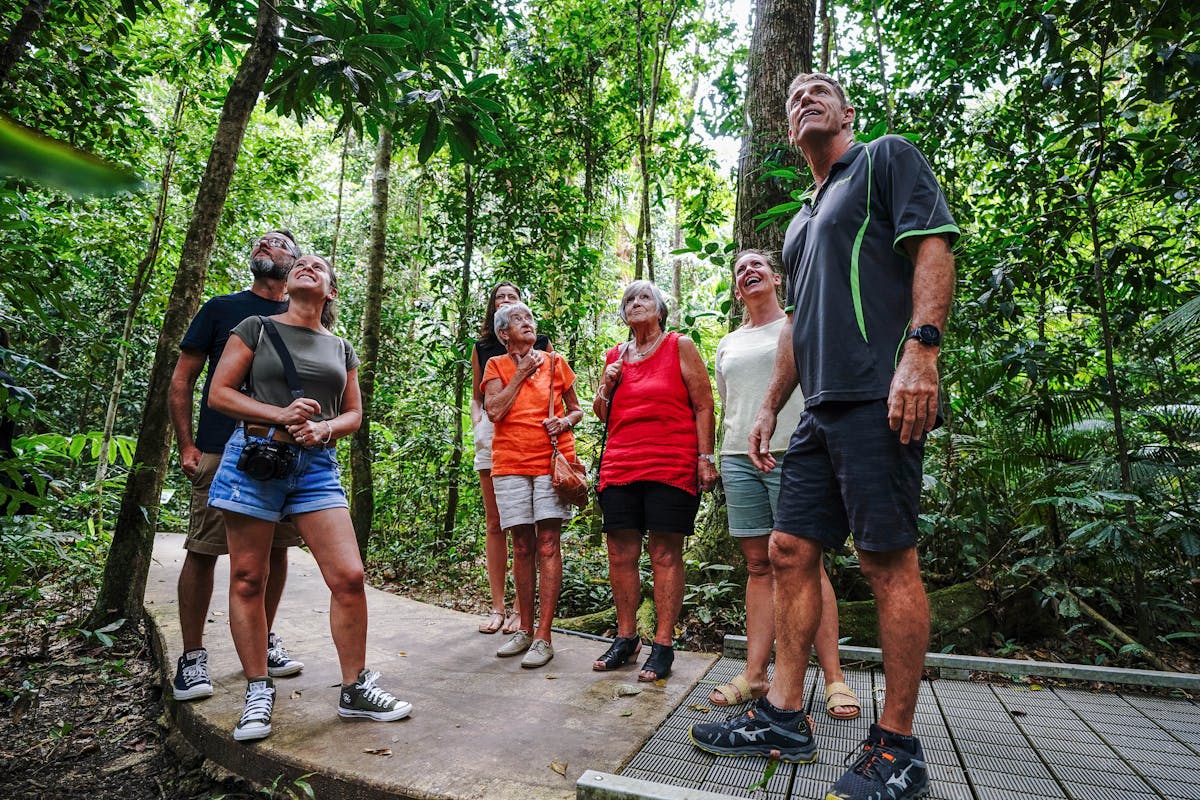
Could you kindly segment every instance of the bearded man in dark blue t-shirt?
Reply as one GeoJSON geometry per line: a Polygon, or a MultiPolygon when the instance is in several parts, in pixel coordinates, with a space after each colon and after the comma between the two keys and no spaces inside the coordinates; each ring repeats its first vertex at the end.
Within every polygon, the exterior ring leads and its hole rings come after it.
{"type": "MultiPolygon", "coordinates": [[[[249,262],[254,282],[249,290],[212,298],[204,304],[191,323],[181,343],[181,352],[169,388],[169,409],[180,452],[180,467],[192,482],[189,528],[177,590],[183,647],[172,686],[175,700],[190,700],[211,696],[213,692],[203,635],[211,597],[217,557],[229,553],[222,513],[208,506],[208,490],[236,421],[210,408],[207,401],[211,378],[233,328],[249,316],[279,314],[287,309],[286,278],[300,252],[290,231],[276,230],[265,234],[253,243],[249,262]],[[207,362],[207,373],[201,394],[199,421],[193,438],[193,398],[196,381],[207,362]]],[[[304,543],[292,525],[283,522],[276,526],[265,598],[268,626],[272,625],[287,575],[287,548],[304,543]]],[[[268,644],[268,669],[272,678],[297,674],[305,665],[289,656],[279,636],[271,632],[268,644]]]]}
{"type": "Polygon", "coordinates": [[[799,384],[807,406],[785,456],[770,551],[775,580],[776,666],[770,692],[743,715],[722,723],[693,726],[692,738],[700,748],[719,754],[772,756],[796,763],[814,762],[818,751],[803,710],[805,671],[821,612],[821,561],[824,548],[840,549],[850,535],[876,598],[887,686],[886,702],[853,766],[829,789],[826,800],[907,799],[924,796],[929,786],[922,746],[911,732],[929,634],[929,610],[919,570],[916,547],[924,438],[940,421],[938,355],[954,287],[953,242],[960,233],[924,155],[904,138],[889,135],[862,145],[852,134],[855,111],[837,80],[822,74],[801,74],[792,82],[786,102],[790,142],[802,150],[814,178],[812,190],[788,227],[782,257],[788,272],[788,319],[780,338],[773,378],[749,438],[751,459],[764,471],[776,466],[768,448],[778,412],[799,384]]]}

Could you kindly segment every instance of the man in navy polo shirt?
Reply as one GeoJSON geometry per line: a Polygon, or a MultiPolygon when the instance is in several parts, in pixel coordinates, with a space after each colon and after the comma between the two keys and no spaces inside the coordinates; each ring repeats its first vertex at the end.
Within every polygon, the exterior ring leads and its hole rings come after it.
{"type": "MultiPolygon", "coordinates": [[[[287,309],[286,279],[292,265],[301,254],[290,231],[274,230],[257,239],[252,246],[250,261],[253,283],[249,290],[214,297],[205,303],[191,323],[180,345],[181,351],[169,388],[169,410],[179,448],[180,466],[192,482],[189,529],[185,543],[186,553],[177,588],[183,649],[173,682],[173,695],[176,700],[200,699],[213,695],[203,634],[211,598],[217,557],[229,553],[222,512],[207,505],[208,490],[236,421],[209,408],[207,401],[211,378],[233,328],[249,316],[279,314],[287,309]],[[201,393],[199,420],[193,439],[193,397],[196,381],[207,362],[207,374],[201,393]]],[[[267,624],[272,625],[286,579],[288,547],[304,543],[291,523],[277,524],[266,591],[267,624]]],[[[290,657],[278,636],[271,632],[268,644],[268,671],[273,678],[300,673],[304,664],[290,657]]]]}
{"type": "Polygon", "coordinates": [[[886,703],[850,770],[829,789],[827,800],[904,799],[925,796],[929,779],[921,746],[911,730],[929,635],[929,610],[919,570],[916,546],[924,437],[940,422],[938,352],[954,288],[953,242],[960,233],[924,155],[905,139],[892,135],[864,144],[856,142],[852,128],[855,112],[839,83],[828,74],[799,74],[790,87],[786,103],[791,143],[802,150],[814,178],[813,190],[788,227],[782,255],[788,274],[788,317],[780,339],[773,379],[750,436],[750,457],[764,471],[775,467],[769,444],[777,413],[798,383],[807,406],[784,458],[780,496],[771,543],[771,561],[775,571],[776,665],[771,691],[743,715],[722,723],[693,726],[692,740],[704,750],[720,754],[776,756],[799,764],[816,760],[817,748],[803,710],[805,670],[820,615],[820,565],[824,548],[840,549],[850,535],[876,598],[887,686],[886,703]]]}

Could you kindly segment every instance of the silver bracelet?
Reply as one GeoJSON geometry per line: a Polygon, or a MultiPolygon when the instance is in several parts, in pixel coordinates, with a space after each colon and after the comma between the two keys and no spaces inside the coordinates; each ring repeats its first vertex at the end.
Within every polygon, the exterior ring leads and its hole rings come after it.
{"type": "Polygon", "coordinates": [[[329,420],[325,420],[327,427],[327,433],[325,437],[321,443],[324,445],[328,445],[332,439],[333,431],[331,422],[329,420]]]}

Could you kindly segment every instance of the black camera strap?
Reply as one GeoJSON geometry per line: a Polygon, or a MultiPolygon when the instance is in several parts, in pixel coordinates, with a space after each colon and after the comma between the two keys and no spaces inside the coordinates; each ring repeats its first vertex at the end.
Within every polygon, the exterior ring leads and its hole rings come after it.
{"type": "Polygon", "coordinates": [[[266,316],[258,316],[267,335],[270,339],[281,361],[285,375],[293,399],[298,399],[304,396],[304,391],[299,379],[298,373],[289,351],[273,321],[266,316]]]}

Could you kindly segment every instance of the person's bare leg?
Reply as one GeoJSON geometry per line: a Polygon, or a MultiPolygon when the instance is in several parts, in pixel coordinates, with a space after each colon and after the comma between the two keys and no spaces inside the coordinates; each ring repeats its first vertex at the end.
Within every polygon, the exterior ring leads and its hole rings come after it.
{"type": "Polygon", "coordinates": [[[641,532],[632,530],[610,531],[607,536],[610,581],[616,609],[618,637],[631,638],[638,635],[636,616],[641,597],[641,587],[638,565],[641,552],[641,532]]]}
{"type": "Polygon", "coordinates": [[[265,607],[268,631],[273,629],[275,617],[279,606],[287,578],[288,564],[288,547],[272,547],[269,564],[270,571],[268,575],[265,591],[265,607]]]}
{"type": "Polygon", "coordinates": [[[551,641],[552,625],[560,594],[563,572],[560,541],[562,520],[557,519],[547,519],[538,523],[536,538],[538,569],[538,620],[535,638],[551,641]]]}
{"type": "Polygon", "coordinates": [[[265,607],[265,590],[275,523],[224,510],[230,558],[229,617],[231,635],[246,678],[250,679],[267,675],[267,645],[268,631],[265,607]]]}
{"type": "Polygon", "coordinates": [[[485,513],[485,543],[486,569],[490,592],[491,608],[503,615],[506,607],[505,600],[507,581],[508,554],[506,533],[501,529],[499,516],[490,469],[478,471],[485,513]]]}
{"type": "Polygon", "coordinates": [[[316,560],[330,592],[330,629],[338,656],[342,684],[354,684],[365,667],[366,639],[368,616],[364,582],[364,570],[348,508],[332,508],[293,516],[294,523],[316,560]]]}
{"type": "Polygon", "coordinates": [[[188,550],[178,578],[177,593],[180,625],[182,634],[183,653],[202,648],[205,627],[213,590],[215,567],[218,556],[200,553],[188,550]]]}
{"type": "Polygon", "coordinates": [[[520,629],[532,634],[534,627],[534,599],[536,588],[536,550],[535,527],[531,524],[510,527],[512,539],[513,563],[513,571],[520,608],[520,629]]]}
{"type": "MultiPolygon", "coordinates": [[[[839,625],[837,599],[830,580],[822,562],[821,569],[821,590],[822,610],[821,621],[816,633],[814,645],[819,665],[822,670],[826,686],[839,682],[844,682],[844,675],[841,668],[838,649],[839,635],[839,625]]],[[[855,710],[855,706],[835,706],[833,710],[839,714],[849,714],[855,710]]]]}
{"type": "MultiPolygon", "coordinates": [[[[653,590],[656,618],[655,643],[669,647],[673,646],[676,625],[681,610],[685,579],[682,552],[683,537],[676,533],[665,533],[653,531],[648,533],[647,548],[651,563],[653,578],[653,590]]],[[[642,671],[639,675],[639,679],[652,680],[656,677],[653,673],[642,671]]]]}
{"type": "Polygon", "coordinates": [[[884,708],[878,723],[884,730],[908,736],[912,734],[912,723],[929,640],[930,624],[929,608],[920,572],[916,548],[887,553],[858,551],[863,573],[870,582],[878,607],[880,640],[887,683],[884,708]]]}
{"type": "Polygon", "coordinates": [[[785,710],[802,710],[804,703],[804,684],[808,658],[822,614],[820,581],[822,546],[816,541],[774,531],[770,543],[770,559],[774,572],[774,610],[776,641],[776,663],[774,675],[767,699],[774,707],[785,710]]]}
{"type": "Polygon", "coordinates": [[[745,677],[754,693],[765,693],[769,687],[767,671],[774,639],[774,607],[773,603],[774,581],[769,555],[770,535],[741,537],[737,540],[746,559],[748,574],[745,597],[746,615],[747,659],[745,677]]]}

